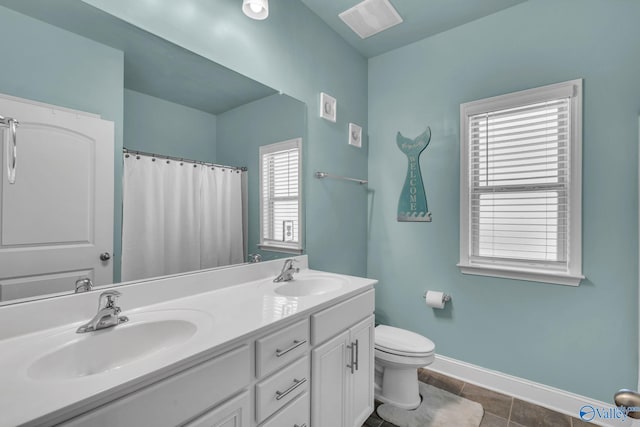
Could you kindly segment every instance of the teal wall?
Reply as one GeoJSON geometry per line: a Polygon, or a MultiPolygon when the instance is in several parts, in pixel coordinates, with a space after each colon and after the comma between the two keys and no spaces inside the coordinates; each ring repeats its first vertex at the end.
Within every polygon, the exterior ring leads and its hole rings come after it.
{"type": "Polygon", "coordinates": [[[307,150],[306,131],[306,121],[307,109],[304,103],[285,95],[276,94],[242,106],[218,115],[218,163],[248,167],[248,253],[259,253],[263,256],[263,260],[286,257],[291,255],[277,252],[258,250],[260,226],[259,179],[259,150],[260,146],[296,138],[303,138],[303,170],[308,162],[305,155],[307,150]]]}
{"type": "Polygon", "coordinates": [[[369,60],[370,209],[368,243],[368,276],[378,278],[376,309],[378,320],[419,332],[434,340],[439,354],[609,402],[620,387],[636,388],[638,351],[638,115],[640,111],[640,2],[627,0],[535,0],[519,5],[369,60]],[[587,278],[578,288],[461,274],[456,266],[459,256],[459,105],[464,102],[577,78],[584,78],[583,203],[583,271],[587,278]],[[406,158],[395,145],[396,131],[414,138],[430,125],[434,136],[420,160],[433,223],[396,223],[396,206],[406,171],[406,158]],[[422,295],[426,289],[442,290],[454,296],[447,310],[439,311],[425,307],[422,295]]]}
{"type": "Polygon", "coordinates": [[[367,194],[363,187],[342,182],[318,181],[312,174],[316,170],[361,178],[367,178],[367,141],[361,150],[347,145],[348,123],[353,122],[367,128],[367,61],[299,1],[272,2],[269,19],[262,21],[251,20],[241,13],[240,1],[234,0],[203,1],[199,0],[136,2],[128,0],[86,0],[139,27],[305,102],[307,106],[308,137],[306,142],[307,160],[303,179],[306,205],[306,246],[312,268],[359,275],[366,275],[367,194]],[[319,118],[319,92],[326,92],[338,99],[338,123],[332,123],[319,118]]]}
{"type": "Polygon", "coordinates": [[[216,116],[205,112],[134,91],[125,89],[124,94],[124,146],[130,149],[211,162],[216,161],[216,116]]]}
{"type": "MultiPolygon", "coordinates": [[[[98,114],[104,119],[115,122],[115,153],[120,154],[123,143],[123,114],[124,60],[122,52],[22,15],[0,6],[0,40],[5,41],[0,68],[0,93],[98,114]]],[[[121,229],[121,186],[119,178],[122,174],[122,158],[116,155],[114,167],[116,179],[115,183],[114,226],[117,231],[121,229]]],[[[114,235],[114,252],[120,254],[120,243],[119,232],[114,235]]],[[[119,259],[114,258],[115,281],[119,281],[119,259]]]]}

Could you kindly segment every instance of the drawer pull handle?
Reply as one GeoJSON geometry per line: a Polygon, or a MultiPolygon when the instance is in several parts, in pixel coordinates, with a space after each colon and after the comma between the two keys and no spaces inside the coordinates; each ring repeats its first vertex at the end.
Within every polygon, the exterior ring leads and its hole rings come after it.
{"type": "Polygon", "coordinates": [[[293,340],[293,345],[283,350],[277,349],[276,350],[276,357],[280,357],[301,346],[307,343],[307,340],[303,340],[301,341],[297,340],[293,340]]]}
{"type": "Polygon", "coordinates": [[[307,427],[307,424],[305,423],[301,425],[295,424],[294,427],[307,427]]]}
{"type": "Polygon", "coordinates": [[[294,379],[294,384],[286,390],[282,392],[278,391],[276,391],[276,400],[280,400],[292,392],[297,388],[303,384],[308,380],[304,378],[300,380],[294,379]]]}

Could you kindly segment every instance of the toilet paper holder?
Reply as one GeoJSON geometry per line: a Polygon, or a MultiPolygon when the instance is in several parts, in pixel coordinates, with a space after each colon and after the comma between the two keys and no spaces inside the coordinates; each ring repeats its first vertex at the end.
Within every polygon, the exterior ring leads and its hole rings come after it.
{"type": "MultiPolygon", "coordinates": [[[[451,295],[444,293],[442,298],[442,302],[445,303],[451,301],[451,295]]],[[[426,293],[430,291],[425,291],[425,293],[423,295],[423,299],[427,300],[426,299],[427,295],[428,294],[426,293]]]]}

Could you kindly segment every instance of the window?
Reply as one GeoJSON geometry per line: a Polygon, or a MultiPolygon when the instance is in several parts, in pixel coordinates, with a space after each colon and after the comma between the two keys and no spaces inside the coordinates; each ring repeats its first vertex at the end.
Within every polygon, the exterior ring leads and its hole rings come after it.
{"type": "Polygon", "coordinates": [[[581,271],[581,157],[582,79],[472,102],[461,105],[461,182],[460,267],[463,273],[520,279],[577,286],[583,277],[581,271]]]}
{"type": "Polygon", "coordinates": [[[263,249],[297,253],[302,253],[301,196],[301,138],[291,140],[263,146],[259,148],[260,162],[260,196],[261,226],[259,247],[263,249]]]}

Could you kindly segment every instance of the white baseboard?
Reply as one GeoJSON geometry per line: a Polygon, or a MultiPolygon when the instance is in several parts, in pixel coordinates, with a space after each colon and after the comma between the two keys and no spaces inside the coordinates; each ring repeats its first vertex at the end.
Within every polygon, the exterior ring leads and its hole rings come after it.
{"type": "MultiPolygon", "coordinates": [[[[474,365],[444,356],[436,355],[435,361],[426,368],[442,374],[526,401],[580,419],[580,408],[586,405],[604,411],[613,411],[617,408],[612,404],[599,401],[549,386],[474,365]]],[[[640,420],[634,420],[627,417],[624,421],[620,419],[604,419],[597,416],[590,423],[610,427],[640,427],[640,420]]]]}

